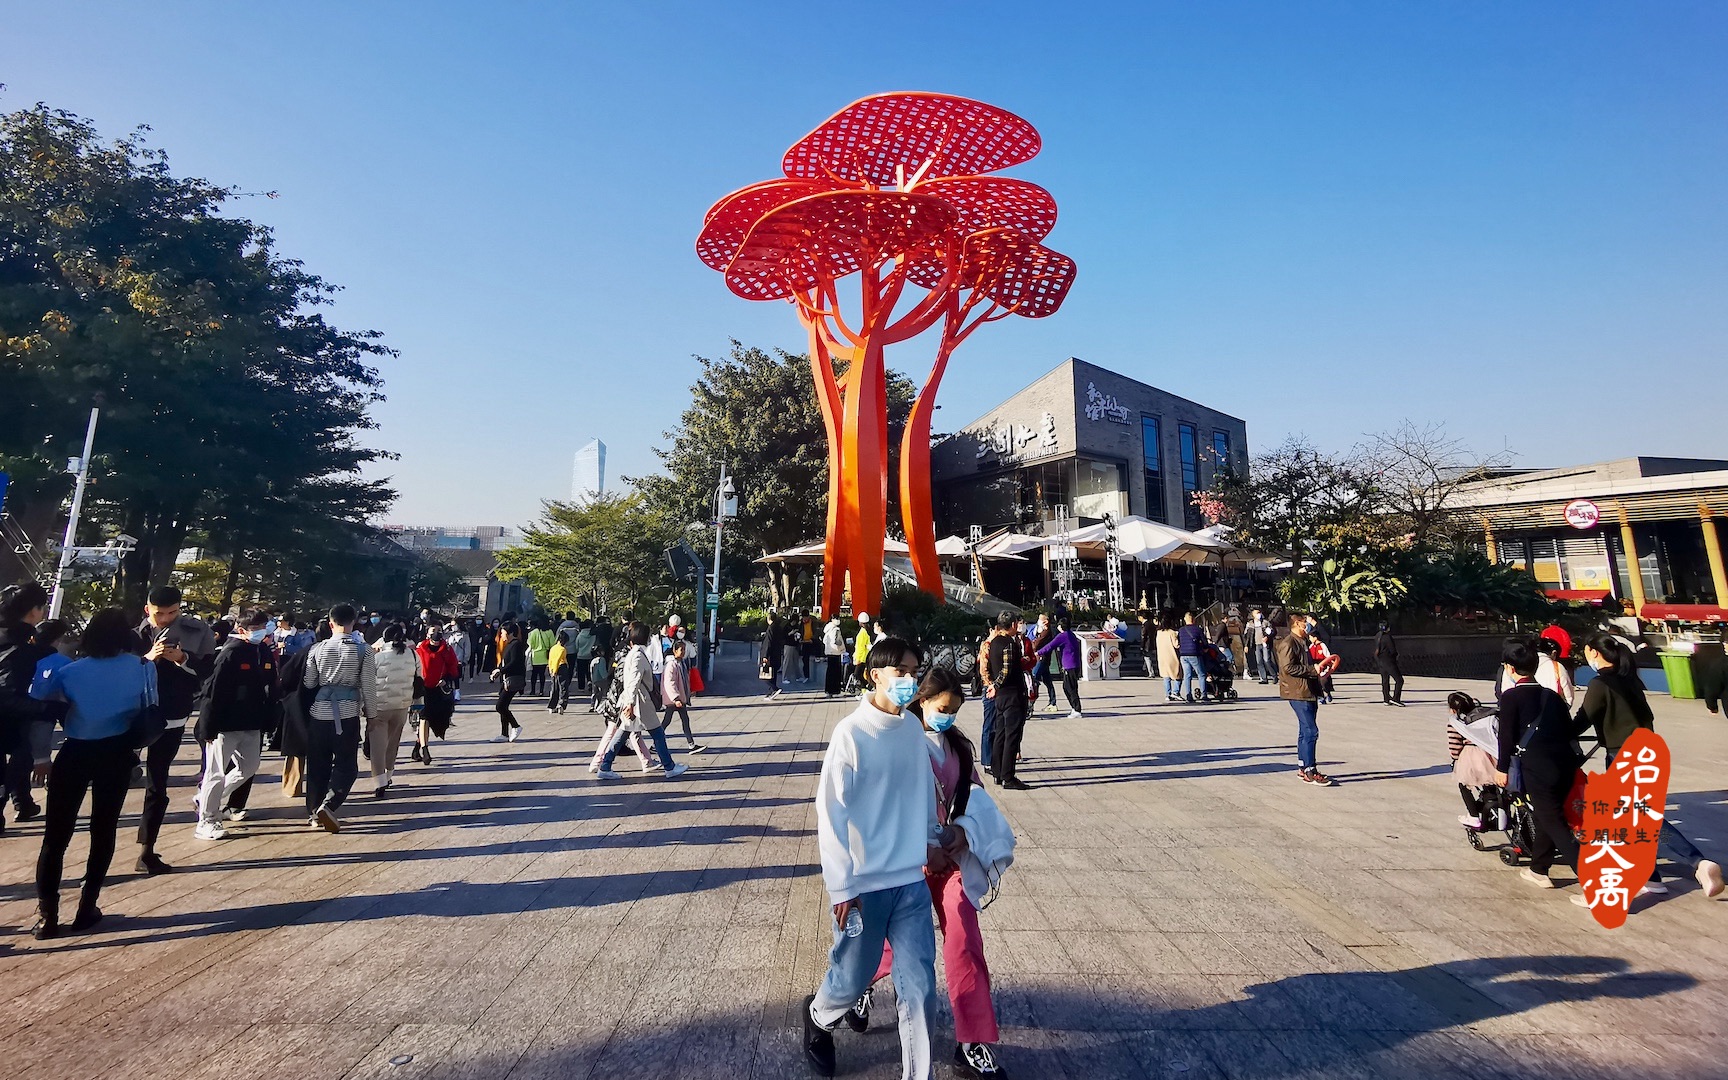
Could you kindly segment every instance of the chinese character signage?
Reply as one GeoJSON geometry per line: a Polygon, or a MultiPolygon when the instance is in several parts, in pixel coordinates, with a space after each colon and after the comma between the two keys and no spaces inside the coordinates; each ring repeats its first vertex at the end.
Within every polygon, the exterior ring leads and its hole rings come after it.
{"type": "Polygon", "coordinates": [[[1005,460],[1026,456],[1030,445],[1036,442],[1039,456],[1059,449],[1056,424],[1053,414],[1044,412],[1038,427],[999,420],[988,426],[978,429],[975,434],[978,441],[976,457],[980,460],[992,457],[1005,460]]]}
{"type": "Polygon", "coordinates": [[[1664,819],[1666,794],[1670,775],[1670,753],[1663,739],[1650,729],[1635,730],[1605,773],[1589,775],[1583,790],[1581,842],[1578,870],[1581,888],[1597,921],[1610,929],[1624,924],[1631,900],[1649,880],[1656,866],[1658,835],[1664,819]]]}
{"type": "Polygon", "coordinates": [[[1129,423],[1131,412],[1127,407],[1121,405],[1115,397],[1098,391],[1095,384],[1089,382],[1087,389],[1087,402],[1085,413],[1089,420],[1096,421],[1104,419],[1123,424],[1129,423]]]}

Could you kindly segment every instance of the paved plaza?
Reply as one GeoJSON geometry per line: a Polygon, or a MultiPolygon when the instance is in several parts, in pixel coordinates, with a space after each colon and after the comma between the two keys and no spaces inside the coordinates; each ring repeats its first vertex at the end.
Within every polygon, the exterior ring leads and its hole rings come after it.
{"type": "MultiPolygon", "coordinates": [[[[500,745],[485,701],[466,703],[433,768],[408,765],[391,799],[355,798],[340,836],[307,830],[302,810],[280,800],[273,758],[252,819],[218,844],[191,839],[192,750],[183,753],[163,852],[179,871],[153,880],[134,875],[126,823],[99,933],[37,944],[27,936],[40,823],[10,829],[0,846],[0,1050],[13,1080],[128,1077],[415,1078],[803,1077],[795,1012],[821,976],[828,939],[810,803],[827,731],[851,706],[802,691],[764,703],[741,649],[693,718],[708,751],[677,781],[637,777],[601,784],[584,772],[600,724],[587,712],[552,718],[532,699],[517,709],[528,738],[500,745]]],[[[1145,679],[1086,686],[1085,720],[1036,720],[1026,738],[1028,791],[1000,799],[1019,834],[1018,861],[982,919],[1003,1030],[1002,1059],[1018,1078],[1708,1077],[1728,1077],[1728,903],[1704,901],[1690,879],[1639,905],[1623,930],[1604,930],[1560,892],[1540,892],[1464,841],[1445,757],[1443,696],[1459,683],[1413,679],[1408,710],[1382,708],[1367,676],[1343,675],[1340,703],[1322,710],[1321,767],[1342,784],[1317,790],[1295,779],[1291,711],[1252,681],[1231,706],[1169,706],[1145,679]]],[[[1658,722],[1676,752],[1671,813],[1710,855],[1728,855],[1728,725],[1693,703],[1656,698],[1658,722]]],[[[900,1072],[890,990],[880,990],[874,1030],[837,1035],[842,1075],[889,1079],[900,1072]]],[[[945,1001],[937,1035],[941,1076],[952,1042],[945,1001]]],[[[82,833],[68,858],[69,887],[83,865],[82,833]]],[[[976,739],[979,711],[969,703],[961,723],[976,739]]]]}

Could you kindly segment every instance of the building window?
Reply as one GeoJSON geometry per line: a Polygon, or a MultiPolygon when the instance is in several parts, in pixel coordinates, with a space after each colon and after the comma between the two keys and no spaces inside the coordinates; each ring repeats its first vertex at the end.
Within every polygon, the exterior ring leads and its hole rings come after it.
{"type": "Polygon", "coordinates": [[[1214,430],[1212,449],[1214,458],[1213,469],[1214,477],[1231,471],[1230,442],[1229,435],[1226,431],[1214,430]]]}
{"type": "Polygon", "coordinates": [[[1194,425],[1182,422],[1179,426],[1179,444],[1183,505],[1184,528],[1198,530],[1203,524],[1200,511],[1193,501],[1193,496],[1199,489],[1199,475],[1197,435],[1194,425]]]}
{"type": "Polygon", "coordinates": [[[1126,513],[1122,466],[1116,463],[1076,457],[1074,461],[1075,474],[1073,487],[1072,512],[1076,519],[1101,519],[1106,512],[1119,518],[1126,513]]]}
{"type": "Polygon", "coordinates": [[[1161,522],[1169,522],[1161,454],[1161,424],[1158,417],[1142,415],[1142,433],[1144,468],[1145,515],[1148,519],[1161,522]]]}

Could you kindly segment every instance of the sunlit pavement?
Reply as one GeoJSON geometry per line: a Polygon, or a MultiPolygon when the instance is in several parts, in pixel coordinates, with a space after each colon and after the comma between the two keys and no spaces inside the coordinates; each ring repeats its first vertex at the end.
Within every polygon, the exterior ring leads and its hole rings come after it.
{"type": "MultiPolygon", "coordinates": [[[[405,762],[390,799],[372,800],[364,772],[339,836],[316,831],[278,794],[279,758],[267,758],[251,819],[214,844],[191,838],[192,748],[183,751],[162,853],[179,870],[151,880],[131,872],[137,792],[130,799],[99,932],[40,944],[28,938],[40,822],[9,828],[0,845],[0,963],[0,1042],[8,1077],[64,1080],[85,1077],[802,1077],[796,1005],[821,977],[828,940],[810,803],[827,730],[849,707],[800,688],[768,703],[741,651],[720,686],[741,696],[700,698],[694,725],[708,747],[676,781],[641,776],[622,758],[623,781],[596,782],[585,771],[600,725],[586,710],[551,718],[537,699],[517,705],[527,738],[501,745],[486,702],[467,703],[431,768],[405,762]]],[[[1683,874],[1668,897],[1640,900],[1624,929],[1603,930],[1562,891],[1538,891],[1463,838],[1445,753],[1443,697],[1457,682],[1411,679],[1407,710],[1380,706],[1377,680],[1344,675],[1339,703],[1321,710],[1320,763],[1341,785],[1315,789],[1294,776],[1294,717],[1269,689],[1244,681],[1242,702],[1208,707],[1163,704],[1162,683],[1084,684],[1085,719],[1035,720],[1026,739],[1028,791],[1001,797],[1021,839],[1017,862],[982,919],[1003,1029],[1002,1060],[1016,1077],[1728,1077],[1728,903],[1707,901],[1683,874]]],[[[1728,726],[1695,703],[1657,698],[1658,727],[1675,751],[1670,813],[1708,854],[1728,858],[1728,726]]],[[[891,989],[880,989],[873,1031],[837,1034],[842,1075],[898,1076],[891,989]]],[[[68,857],[68,911],[86,847],[81,834],[68,857]]],[[[945,1002],[936,1037],[943,1076],[952,1033],[945,1002]]],[[[969,704],[961,723],[975,738],[980,715],[969,704]]]]}

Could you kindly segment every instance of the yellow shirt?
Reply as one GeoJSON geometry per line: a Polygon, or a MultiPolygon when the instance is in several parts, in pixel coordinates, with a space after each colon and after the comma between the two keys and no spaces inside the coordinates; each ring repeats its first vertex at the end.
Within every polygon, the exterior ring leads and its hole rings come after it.
{"type": "Polygon", "coordinates": [[[854,659],[856,664],[863,664],[866,660],[872,644],[871,636],[867,628],[861,627],[855,642],[854,659]]]}

